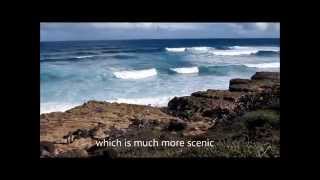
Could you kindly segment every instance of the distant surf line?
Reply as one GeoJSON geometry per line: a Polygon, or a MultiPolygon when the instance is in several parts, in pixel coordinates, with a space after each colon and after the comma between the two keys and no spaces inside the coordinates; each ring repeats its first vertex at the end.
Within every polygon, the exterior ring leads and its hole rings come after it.
{"type": "MultiPolygon", "coordinates": [[[[214,66],[202,67],[200,68],[196,66],[190,67],[185,67],[169,68],[169,70],[174,72],[178,74],[197,74],[201,72],[200,69],[207,68],[218,68],[222,67],[235,66],[251,68],[265,69],[268,68],[280,68],[280,62],[273,62],[269,63],[263,63],[251,64],[225,65],[214,66]]],[[[142,79],[154,76],[157,76],[158,72],[156,68],[150,68],[152,69],[132,70],[128,70],[113,72],[113,74],[116,78],[123,79],[129,79],[127,80],[134,79],[132,80],[142,79]]]]}

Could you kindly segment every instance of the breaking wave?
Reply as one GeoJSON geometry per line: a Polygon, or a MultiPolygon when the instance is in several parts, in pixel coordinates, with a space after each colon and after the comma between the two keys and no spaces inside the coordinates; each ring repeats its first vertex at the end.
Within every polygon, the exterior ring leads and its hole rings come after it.
{"type": "Polygon", "coordinates": [[[187,49],[183,47],[184,48],[166,48],[165,47],[166,51],[173,52],[183,52],[187,49]]]}
{"type": "Polygon", "coordinates": [[[107,102],[114,103],[114,102],[119,103],[135,104],[142,105],[150,105],[156,107],[162,107],[167,106],[168,102],[175,96],[165,96],[161,97],[154,97],[136,98],[119,98],[112,100],[106,100],[107,102]]]}
{"type": "Polygon", "coordinates": [[[125,79],[141,79],[153,76],[156,76],[157,74],[157,70],[154,68],[151,69],[139,70],[124,71],[116,72],[113,73],[116,78],[125,79]]]}
{"type": "Polygon", "coordinates": [[[261,68],[280,68],[280,62],[276,62],[274,63],[267,63],[253,64],[243,64],[248,67],[261,68]]]}
{"type": "Polygon", "coordinates": [[[198,67],[185,67],[181,68],[171,68],[169,69],[177,73],[182,74],[197,73],[199,73],[199,71],[198,67]]]}
{"type": "Polygon", "coordinates": [[[233,56],[246,55],[250,55],[254,54],[258,52],[258,50],[217,50],[215,51],[211,51],[210,53],[214,55],[221,56],[233,56]]]}
{"type": "Polygon", "coordinates": [[[169,48],[165,48],[167,52],[179,52],[200,53],[207,53],[212,54],[218,56],[235,56],[248,55],[267,56],[278,55],[280,51],[278,47],[268,47],[260,46],[262,47],[238,46],[233,46],[227,47],[223,46],[215,47],[209,47],[203,46],[205,47],[185,47],[169,48]]]}

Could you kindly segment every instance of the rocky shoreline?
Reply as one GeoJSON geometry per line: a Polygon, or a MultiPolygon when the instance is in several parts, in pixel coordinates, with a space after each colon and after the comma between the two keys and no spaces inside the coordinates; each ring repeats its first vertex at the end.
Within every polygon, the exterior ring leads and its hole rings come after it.
{"type": "Polygon", "coordinates": [[[209,90],[192,93],[190,96],[176,97],[171,100],[166,108],[160,108],[148,106],[94,101],[90,101],[80,106],[71,109],[65,112],[54,112],[40,115],[40,158],[47,158],[133,158],[164,157],[169,158],[192,157],[280,157],[280,72],[258,72],[249,79],[231,79],[228,90],[209,90]],[[145,140],[149,139],[166,140],[200,140],[211,139],[216,141],[215,147],[205,148],[130,148],[98,148],[95,141],[105,139],[118,139],[145,140]]]}

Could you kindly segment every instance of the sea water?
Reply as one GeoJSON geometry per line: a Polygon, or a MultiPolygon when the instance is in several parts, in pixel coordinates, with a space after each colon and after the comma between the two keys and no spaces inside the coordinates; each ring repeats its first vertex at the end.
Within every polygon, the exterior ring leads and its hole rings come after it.
{"type": "Polygon", "coordinates": [[[54,42],[40,42],[40,74],[41,82],[40,86],[41,100],[40,113],[66,110],[90,100],[149,105],[156,106],[166,106],[169,100],[176,96],[184,96],[189,95],[193,92],[210,89],[228,89],[230,78],[250,78],[256,71],[280,71],[280,52],[279,39],[172,39],[170,40],[130,40],[108,41],[76,41],[54,42]]]}

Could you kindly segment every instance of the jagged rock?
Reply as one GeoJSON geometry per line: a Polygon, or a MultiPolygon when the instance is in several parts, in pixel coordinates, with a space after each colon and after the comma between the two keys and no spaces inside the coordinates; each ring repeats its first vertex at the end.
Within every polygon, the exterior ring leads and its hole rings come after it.
{"type": "Polygon", "coordinates": [[[78,130],[72,133],[72,135],[77,136],[79,138],[85,138],[89,137],[89,131],[85,129],[78,129],[78,130]]]}
{"type": "Polygon", "coordinates": [[[89,153],[90,157],[94,158],[98,158],[113,159],[118,157],[118,153],[114,149],[108,148],[99,147],[95,146],[90,147],[87,151],[89,153]]]}
{"type": "Polygon", "coordinates": [[[186,128],[183,133],[184,136],[196,136],[206,133],[208,129],[212,127],[214,125],[215,121],[210,122],[206,121],[199,121],[197,122],[192,122],[188,123],[187,127],[186,128]]]}
{"type": "Polygon", "coordinates": [[[195,119],[215,119],[224,120],[229,119],[243,113],[245,111],[274,105],[279,107],[280,91],[280,84],[279,73],[271,72],[262,72],[260,73],[256,73],[252,78],[252,80],[248,79],[231,79],[230,84],[229,91],[223,90],[209,90],[192,93],[191,96],[179,97],[173,98],[168,104],[167,111],[173,115],[190,120],[195,121],[195,119]]]}
{"type": "Polygon", "coordinates": [[[230,81],[229,90],[233,92],[260,92],[268,88],[270,88],[275,85],[275,82],[268,80],[255,80],[243,81],[243,79],[233,79],[230,81]]]}
{"type": "Polygon", "coordinates": [[[80,106],[71,109],[63,113],[57,112],[40,115],[40,157],[99,157],[111,158],[118,157],[118,151],[102,148],[98,149],[94,149],[96,140],[107,138],[121,138],[126,137],[135,138],[138,133],[140,138],[159,137],[166,133],[169,139],[173,137],[184,136],[202,136],[208,133],[209,129],[214,129],[222,127],[225,128],[234,123],[232,120],[250,111],[258,109],[272,109],[278,111],[280,108],[280,73],[259,72],[253,75],[251,79],[235,79],[231,80],[229,90],[209,90],[192,93],[191,96],[177,97],[173,98],[168,104],[168,108],[160,108],[148,106],[90,101],[80,106]],[[168,129],[172,133],[167,133],[168,129]]]}
{"type": "Polygon", "coordinates": [[[53,155],[54,155],[55,151],[55,147],[53,143],[51,142],[45,141],[41,141],[40,144],[40,157],[49,157],[53,155]]]}
{"type": "Polygon", "coordinates": [[[95,155],[99,155],[96,157],[100,158],[109,159],[114,159],[118,157],[118,155],[117,151],[116,151],[112,149],[106,149],[108,150],[101,151],[95,155]]]}
{"type": "Polygon", "coordinates": [[[239,92],[232,92],[224,90],[213,90],[209,89],[209,90],[203,92],[203,91],[196,92],[191,94],[191,96],[198,97],[203,97],[207,98],[220,99],[235,102],[241,95],[241,93],[239,92]]]}
{"type": "Polygon", "coordinates": [[[279,85],[280,83],[280,73],[276,72],[258,72],[252,76],[251,79],[252,80],[244,79],[234,79],[230,80],[229,90],[231,91],[248,92],[260,92],[271,88],[276,85],[279,85]]]}
{"type": "Polygon", "coordinates": [[[60,148],[59,153],[66,152],[75,149],[83,149],[94,144],[96,139],[102,139],[108,137],[111,128],[119,129],[122,135],[123,134],[123,130],[129,127],[132,122],[133,117],[142,117],[146,124],[153,124],[169,123],[170,120],[177,118],[165,113],[161,109],[154,107],[139,105],[113,103],[93,101],[89,101],[89,102],[71,109],[63,113],[61,112],[56,112],[40,115],[40,141],[44,141],[51,142],[60,148]]]}
{"type": "Polygon", "coordinates": [[[106,135],[105,132],[102,128],[99,128],[92,133],[92,138],[97,139],[103,139],[108,137],[107,133],[106,135]]]}
{"type": "Polygon", "coordinates": [[[222,118],[226,115],[232,115],[233,112],[237,111],[237,105],[235,102],[239,100],[242,94],[237,92],[209,90],[205,92],[198,92],[194,93],[190,96],[182,97],[177,97],[171,100],[168,104],[168,110],[171,114],[194,121],[200,117],[202,119],[211,119],[222,118]]]}
{"type": "Polygon", "coordinates": [[[181,120],[173,119],[175,120],[171,120],[167,128],[169,131],[180,131],[186,128],[187,124],[187,123],[181,120]]]}
{"type": "Polygon", "coordinates": [[[82,149],[75,149],[77,150],[72,150],[65,152],[61,153],[56,157],[61,158],[84,158],[88,157],[88,154],[86,150],[82,149]]]}
{"type": "Polygon", "coordinates": [[[253,80],[278,80],[276,81],[280,80],[280,72],[257,72],[250,78],[253,80]]]}

